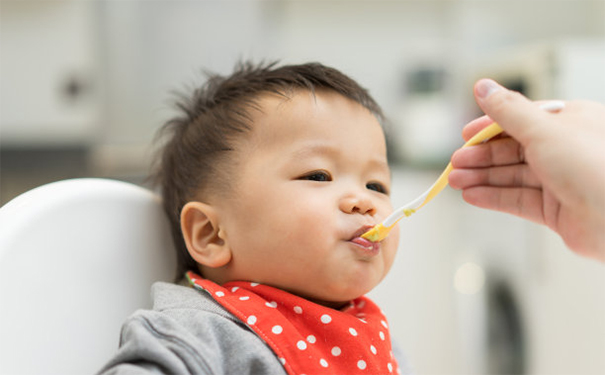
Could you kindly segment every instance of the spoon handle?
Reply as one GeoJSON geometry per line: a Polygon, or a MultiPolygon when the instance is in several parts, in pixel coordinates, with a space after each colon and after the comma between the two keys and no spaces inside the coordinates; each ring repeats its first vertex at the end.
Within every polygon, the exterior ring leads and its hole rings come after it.
{"type": "MultiPolygon", "coordinates": [[[[397,209],[381,223],[362,235],[362,237],[374,242],[382,241],[399,220],[414,213],[430,201],[443,190],[448,183],[448,176],[453,169],[450,162],[434,184],[424,193],[413,201],[397,209]]],[[[461,147],[466,147],[476,145],[501,133],[503,130],[498,124],[494,122],[476,134],[461,147]]],[[[561,101],[551,101],[540,104],[540,108],[549,112],[558,112],[564,108],[565,103],[561,101]]]]}
{"type": "MultiPolygon", "coordinates": [[[[448,177],[453,168],[451,162],[450,162],[440,176],[429,190],[425,199],[415,210],[418,210],[430,201],[440,192],[441,192],[448,183],[448,177]]],[[[466,147],[476,145],[501,133],[503,130],[497,123],[493,123],[473,136],[470,140],[465,143],[462,147],[466,147]]]]}
{"type": "MultiPolygon", "coordinates": [[[[448,182],[448,176],[453,168],[450,162],[437,180],[429,190],[422,195],[426,197],[424,200],[418,207],[411,209],[414,212],[422,207],[430,201],[445,188],[448,182]]],[[[498,124],[494,122],[476,134],[461,147],[466,147],[476,145],[497,135],[503,132],[503,130],[498,124]]],[[[560,101],[550,101],[552,102],[547,102],[540,105],[540,109],[550,112],[555,112],[559,111],[564,107],[564,103],[560,101]]]]}
{"type": "MultiPolygon", "coordinates": [[[[403,207],[394,211],[391,215],[384,220],[383,225],[390,228],[392,226],[404,217],[409,216],[428,203],[443,190],[448,183],[448,176],[453,169],[451,161],[432,186],[417,199],[403,207]]],[[[476,134],[461,147],[466,147],[476,145],[501,133],[503,130],[497,123],[493,123],[476,134]]]]}

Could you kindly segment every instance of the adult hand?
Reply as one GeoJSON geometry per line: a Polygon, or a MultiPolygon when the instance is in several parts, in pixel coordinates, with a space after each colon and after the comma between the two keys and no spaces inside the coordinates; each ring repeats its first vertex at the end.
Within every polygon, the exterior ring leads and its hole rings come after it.
{"type": "Polygon", "coordinates": [[[503,135],[486,143],[457,150],[452,157],[453,170],[448,178],[451,187],[462,190],[465,201],[476,206],[512,214],[547,226],[559,234],[570,249],[581,255],[605,261],[605,105],[587,101],[568,101],[560,113],[549,113],[540,109],[537,103],[532,102],[520,94],[506,89],[489,79],[484,79],[477,82],[474,89],[475,99],[486,115],[467,124],[463,130],[463,138],[467,140],[480,130],[495,121],[504,129],[503,135]]]}

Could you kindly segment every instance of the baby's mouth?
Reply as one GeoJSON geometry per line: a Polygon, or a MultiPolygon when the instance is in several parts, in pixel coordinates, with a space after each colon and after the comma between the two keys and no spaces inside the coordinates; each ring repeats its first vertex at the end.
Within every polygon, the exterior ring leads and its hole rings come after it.
{"type": "Polygon", "coordinates": [[[371,226],[363,226],[357,231],[349,241],[352,242],[358,246],[361,247],[364,252],[370,255],[375,255],[379,253],[380,249],[380,242],[372,242],[360,236],[365,233],[373,227],[371,226]]]}

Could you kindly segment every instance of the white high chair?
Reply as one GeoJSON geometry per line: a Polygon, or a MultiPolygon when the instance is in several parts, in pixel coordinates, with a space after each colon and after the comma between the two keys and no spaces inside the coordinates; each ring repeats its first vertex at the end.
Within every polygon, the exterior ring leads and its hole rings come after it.
{"type": "Polygon", "coordinates": [[[158,197],[150,191],[132,184],[106,179],[76,179],[57,182],[36,188],[19,196],[0,208],[0,374],[89,374],[97,372],[118,348],[121,323],[136,309],[150,307],[150,286],[156,280],[173,281],[176,265],[174,252],[167,221],[158,197]]]}

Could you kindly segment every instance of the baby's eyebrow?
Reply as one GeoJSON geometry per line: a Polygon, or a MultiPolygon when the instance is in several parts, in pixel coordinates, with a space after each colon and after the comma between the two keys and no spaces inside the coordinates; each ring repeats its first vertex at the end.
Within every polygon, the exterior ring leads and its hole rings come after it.
{"type": "Polygon", "coordinates": [[[320,155],[321,156],[334,156],[339,154],[338,149],[328,144],[320,143],[314,143],[312,144],[305,145],[294,150],[290,155],[292,159],[302,158],[320,155]]]}
{"type": "MultiPolygon", "coordinates": [[[[335,157],[341,154],[338,148],[327,143],[310,143],[302,146],[296,149],[289,155],[292,160],[302,159],[316,156],[335,157]]],[[[388,162],[380,158],[372,158],[367,163],[367,168],[383,172],[391,176],[391,171],[388,162]]]]}
{"type": "Polygon", "coordinates": [[[371,168],[381,170],[390,175],[391,175],[391,170],[389,165],[386,161],[379,159],[373,159],[369,161],[369,165],[371,168]]]}

